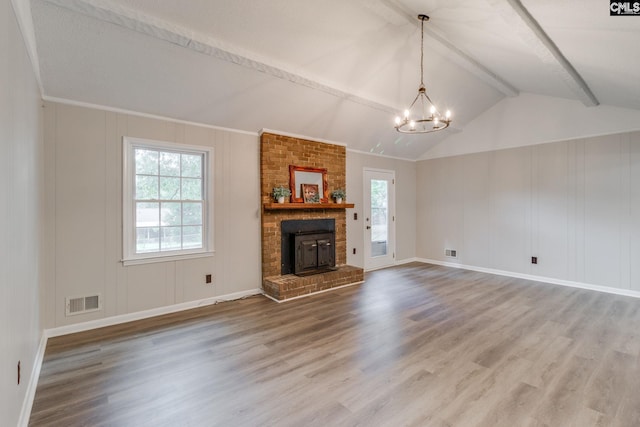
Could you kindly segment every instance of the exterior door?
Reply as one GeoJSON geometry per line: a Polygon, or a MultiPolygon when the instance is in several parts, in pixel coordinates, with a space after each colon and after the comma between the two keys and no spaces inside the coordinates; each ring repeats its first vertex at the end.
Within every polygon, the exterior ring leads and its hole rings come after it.
{"type": "Polygon", "coordinates": [[[395,177],[394,171],[364,169],[364,211],[365,217],[364,224],[365,228],[364,257],[365,270],[371,270],[394,265],[395,261],[395,177]]]}

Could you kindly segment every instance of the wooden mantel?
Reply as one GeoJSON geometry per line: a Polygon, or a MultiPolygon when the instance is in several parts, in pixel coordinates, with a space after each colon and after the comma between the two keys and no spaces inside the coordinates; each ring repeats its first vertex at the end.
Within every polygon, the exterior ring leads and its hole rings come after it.
{"type": "Polygon", "coordinates": [[[356,206],[352,203],[277,203],[274,202],[270,203],[263,203],[263,210],[297,210],[310,209],[314,210],[335,209],[340,209],[353,208],[356,206]]]}

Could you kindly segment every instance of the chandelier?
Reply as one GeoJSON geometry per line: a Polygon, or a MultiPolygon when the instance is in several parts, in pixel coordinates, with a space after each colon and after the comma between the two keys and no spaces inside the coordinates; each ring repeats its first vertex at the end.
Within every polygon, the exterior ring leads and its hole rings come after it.
{"type": "Polygon", "coordinates": [[[420,75],[420,84],[417,95],[411,104],[409,108],[405,110],[403,116],[396,116],[395,121],[395,128],[398,132],[411,134],[428,133],[445,129],[451,124],[451,112],[448,110],[443,118],[427,94],[423,78],[424,46],[424,23],[429,20],[429,16],[421,14],[417,16],[421,21],[421,52],[420,75]]]}

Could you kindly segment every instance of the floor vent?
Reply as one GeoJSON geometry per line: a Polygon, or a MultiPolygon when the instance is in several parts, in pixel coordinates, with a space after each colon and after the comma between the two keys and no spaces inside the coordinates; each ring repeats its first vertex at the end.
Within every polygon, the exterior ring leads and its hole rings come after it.
{"type": "Polygon", "coordinates": [[[101,309],[101,300],[100,293],[96,295],[85,296],[79,297],[66,297],[66,307],[65,312],[66,316],[80,314],[97,311],[101,309]]]}
{"type": "Polygon", "coordinates": [[[455,250],[449,249],[445,249],[445,256],[453,258],[457,258],[457,251],[455,250]]]}

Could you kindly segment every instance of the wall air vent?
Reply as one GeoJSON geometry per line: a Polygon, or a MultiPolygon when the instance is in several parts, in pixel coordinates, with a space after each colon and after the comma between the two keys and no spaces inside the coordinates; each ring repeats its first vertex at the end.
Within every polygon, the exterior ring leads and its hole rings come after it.
{"type": "Polygon", "coordinates": [[[457,251],[452,249],[445,249],[445,255],[446,257],[457,258],[457,251]]]}
{"type": "Polygon", "coordinates": [[[101,302],[102,304],[100,293],[95,295],[76,297],[67,297],[65,300],[65,315],[67,316],[92,312],[101,310],[101,302]]]}

